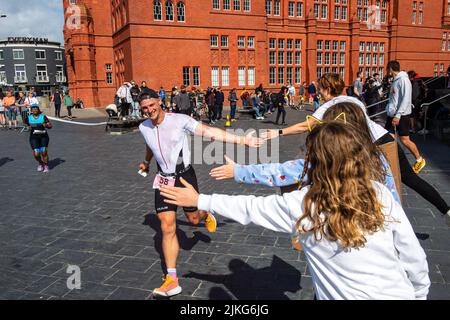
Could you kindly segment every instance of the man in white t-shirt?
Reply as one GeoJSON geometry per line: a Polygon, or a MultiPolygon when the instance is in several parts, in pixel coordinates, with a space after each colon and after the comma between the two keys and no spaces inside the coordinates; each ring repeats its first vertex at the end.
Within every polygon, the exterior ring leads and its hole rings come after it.
{"type": "MultiPolygon", "coordinates": [[[[162,104],[159,94],[155,91],[150,89],[140,95],[139,99],[141,110],[149,118],[138,127],[146,142],[146,153],[145,160],[140,165],[141,171],[148,172],[150,160],[154,157],[157,163],[158,172],[152,184],[155,191],[155,204],[156,212],[161,223],[163,255],[168,274],[165,278],[163,285],[152,292],[156,296],[169,297],[180,293],[182,289],[179,285],[176,270],[176,264],[179,248],[176,232],[176,216],[177,206],[159,193],[160,186],[182,186],[182,181],[187,181],[198,190],[198,185],[195,172],[190,162],[191,157],[188,142],[187,134],[202,136],[229,143],[242,144],[252,147],[258,147],[265,143],[263,139],[254,137],[252,132],[246,136],[238,136],[217,128],[213,128],[203,124],[184,114],[166,113],[162,108],[162,104]]],[[[206,211],[200,211],[195,207],[183,208],[189,221],[194,224],[204,221],[208,231],[214,232],[216,228],[216,219],[206,211]]]]}
{"type": "Polygon", "coordinates": [[[29,109],[30,106],[35,105],[39,105],[39,101],[38,100],[34,95],[33,91],[29,91],[28,94],[28,95],[25,99],[25,106],[29,109]]]}

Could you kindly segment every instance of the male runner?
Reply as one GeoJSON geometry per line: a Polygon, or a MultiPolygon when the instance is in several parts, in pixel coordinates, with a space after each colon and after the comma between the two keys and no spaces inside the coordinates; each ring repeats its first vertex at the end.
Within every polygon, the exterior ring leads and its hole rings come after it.
{"type": "MultiPolygon", "coordinates": [[[[187,133],[198,135],[229,143],[243,144],[253,147],[259,147],[265,142],[261,139],[254,137],[252,132],[244,137],[228,133],[223,130],[207,126],[186,115],[167,113],[162,109],[162,103],[157,92],[151,89],[141,94],[139,99],[142,112],[149,118],[141,124],[139,128],[146,142],[146,152],[145,161],[139,165],[142,171],[148,172],[150,160],[154,157],[157,162],[158,172],[153,183],[155,191],[155,202],[156,212],[161,223],[162,235],[162,246],[164,258],[168,273],[165,277],[163,285],[153,291],[154,296],[169,297],[178,294],[182,291],[178,281],[176,269],[176,262],[179,250],[179,245],[176,234],[176,216],[177,206],[164,203],[165,198],[160,195],[159,186],[183,186],[180,180],[181,176],[198,190],[198,186],[195,172],[190,163],[191,156],[188,144],[187,133]]],[[[183,208],[189,221],[196,225],[201,221],[205,221],[205,225],[209,232],[215,232],[217,223],[213,215],[204,211],[200,211],[194,207],[183,208]]]]}

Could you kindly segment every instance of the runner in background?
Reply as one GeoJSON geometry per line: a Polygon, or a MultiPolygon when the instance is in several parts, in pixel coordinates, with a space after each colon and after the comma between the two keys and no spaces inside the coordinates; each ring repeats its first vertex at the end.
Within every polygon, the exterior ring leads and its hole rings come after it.
{"type": "Polygon", "coordinates": [[[33,105],[29,108],[31,109],[31,113],[26,119],[25,124],[30,127],[30,136],[29,140],[32,150],[34,156],[36,160],[39,164],[37,170],[39,172],[49,173],[49,169],[48,165],[49,159],[48,153],[49,137],[46,129],[51,129],[52,125],[47,117],[41,113],[38,105],[33,105]]]}

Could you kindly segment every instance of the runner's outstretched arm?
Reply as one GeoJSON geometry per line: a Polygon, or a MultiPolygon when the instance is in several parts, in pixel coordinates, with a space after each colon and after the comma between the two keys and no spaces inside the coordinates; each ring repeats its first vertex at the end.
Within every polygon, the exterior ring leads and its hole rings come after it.
{"type": "Polygon", "coordinates": [[[245,136],[239,136],[218,128],[211,127],[200,123],[195,130],[195,134],[201,136],[228,143],[246,145],[250,147],[259,147],[265,143],[264,139],[256,137],[254,131],[249,133],[245,136]]]}
{"type": "MultiPolygon", "coordinates": [[[[284,196],[274,195],[264,197],[248,196],[232,196],[215,194],[209,195],[200,194],[187,182],[182,177],[180,181],[186,188],[168,187],[161,187],[161,194],[166,198],[164,202],[172,204],[194,205],[200,208],[207,208],[207,211],[216,213],[245,225],[252,223],[277,232],[292,234],[295,229],[297,217],[291,213],[288,203],[288,201],[294,201],[301,203],[297,197],[291,194],[285,194],[284,196]]],[[[307,190],[301,191],[303,197],[307,190]]]]}
{"type": "MultiPolygon", "coordinates": [[[[289,127],[282,129],[283,133],[283,136],[288,135],[294,135],[303,133],[308,131],[308,125],[307,121],[303,121],[305,122],[298,123],[289,127]]],[[[272,129],[261,133],[261,138],[268,140],[276,138],[279,136],[279,130],[277,129],[272,129]]]]}
{"type": "MultiPolygon", "coordinates": [[[[241,165],[237,164],[227,156],[225,157],[227,164],[218,167],[211,170],[210,175],[217,180],[233,179],[239,183],[262,185],[273,187],[283,187],[298,184],[304,169],[304,159],[293,160],[282,163],[271,163],[252,165],[241,165]]],[[[392,172],[388,163],[383,155],[382,161],[386,171],[386,175],[384,180],[384,184],[391,192],[395,200],[399,203],[401,203],[392,172]]]]}

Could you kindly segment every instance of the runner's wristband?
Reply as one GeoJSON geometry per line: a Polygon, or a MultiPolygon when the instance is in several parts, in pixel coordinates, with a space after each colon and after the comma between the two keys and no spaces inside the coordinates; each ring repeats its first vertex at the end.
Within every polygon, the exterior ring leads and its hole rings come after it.
{"type": "Polygon", "coordinates": [[[150,162],[146,160],[145,160],[142,162],[146,165],[149,165],[150,162]]]}

